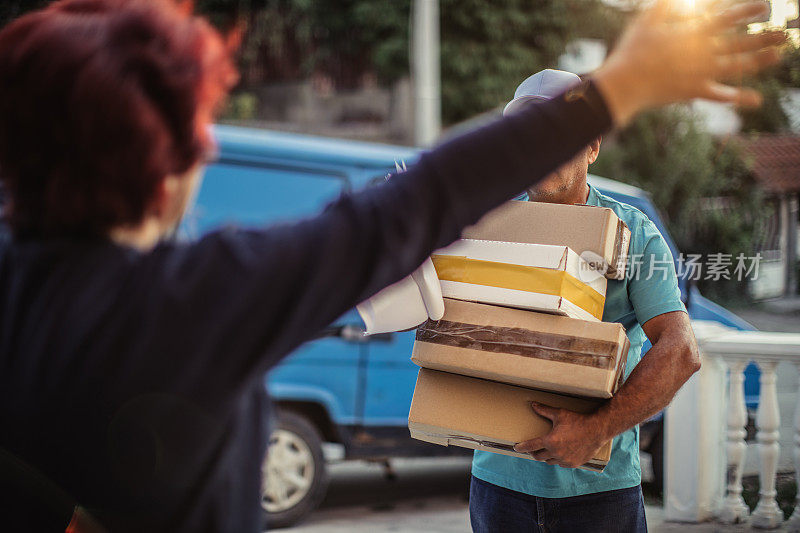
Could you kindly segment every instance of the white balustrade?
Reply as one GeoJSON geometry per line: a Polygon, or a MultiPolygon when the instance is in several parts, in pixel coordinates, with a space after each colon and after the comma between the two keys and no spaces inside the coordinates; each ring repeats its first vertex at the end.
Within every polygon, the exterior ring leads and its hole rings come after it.
{"type": "Polygon", "coordinates": [[[756,423],[758,431],[756,438],[758,442],[760,462],[759,482],[760,480],[759,500],[757,506],[752,515],[752,523],[754,527],[771,529],[779,526],[783,520],[783,514],[777,503],[776,479],[778,458],[780,450],[778,442],[780,422],[780,417],[777,398],[776,379],[775,371],[779,360],[767,359],[762,359],[757,361],[761,372],[760,381],[760,395],[756,423]]]}
{"type": "Polygon", "coordinates": [[[719,516],[720,521],[727,524],[739,523],[749,516],[749,510],[742,497],[742,476],[747,449],[745,440],[747,420],[747,411],[744,396],[744,370],[747,365],[747,361],[737,358],[728,356],[723,358],[729,370],[729,400],[727,420],[727,466],[726,470],[727,486],[727,495],[721,509],[719,516]]]}
{"type": "MultiPolygon", "coordinates": [[[[800,334],[742,331],[722,327],[718,324],[698,322],[694,324],[703,359],[703,368],[677,394],[666,415],[665,515],[668,520],[700,522],[714,517],[726,525],[748,520],[753,528],[771,529],[782,527],[789,531],[800,533],[800,491],[792,517],[786,523],[777,502],[776,480],[780,451],[780,414],[776,384],[776,371],[780,362],[785,361],[796,366],[800,380],[800,334]],[[761,373],[759,403],[756,419],[760,490],[758,504],[750,516],[742,496],[742,477],[748,445],[745,441],[747,416],[744,393],[744,370],[750,362],[756,362],[761,373]],[[699,423],[692,423],[685,418],[692,412],[699,423]],[[727,394],[725,390],[725,376],[729,376],[727,394]]],[[[800,388],[799,381],[794,416],[794,459],[795,475],[800,486],[800,388]]]]}
{"type": "MultiPolygon", "coordinates": [[[[800,489],[800,361],[795,361],[795,365],[798,371],[798,391],[795,410],[794,427],[794,449],[793,453],[796,483],[798,488],[800,489]]],[[[800,532],[800,490],[797,493],[795,508],[786,525],[787,531],[794,533],[800,532]]]]}

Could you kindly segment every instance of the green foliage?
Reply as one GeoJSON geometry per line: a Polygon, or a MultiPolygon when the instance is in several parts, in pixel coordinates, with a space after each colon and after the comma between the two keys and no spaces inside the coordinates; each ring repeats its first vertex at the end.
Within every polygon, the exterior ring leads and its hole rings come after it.
{"type": "Polygon", "coordinates": [[[792,45],[787,45],[780,64],[765,75],[774,77],[779,82],[786,87],[800,88],[800,47],[792,45]]]}
{"type": "Polygon", "coordinates": [[[565,51],[566,44],[575,37],[614,39],[622,21],[621,15],[597,0],[441,0],[441,36],[442,108],[444,124],[456,122],[505,103],[511,98],[517,85],[528,76],[541,69],[556,66],[558,57],[565,51]]]}
{"type": "Polygon", "coordinates": [[[347,86],[356,85],[364,73],[378,70],[384,80],[393,80],[407,71],[407,41],[409,0],[340,0],[336,2],[318,2],[310,0],[285,0],[270,3],[274,5],[284,4],[281,9],[300,23],[295,33],[300,45],[306,52],[306,74],[313,72],[324,72],[347,86]]]}
{"type": "Polygon", "coordinates": [[[782,106],[786,103],[786,88],[800,88],[800,48],[790,44],[785,47],[783,58],[779,64],[764,71],[755,77],[745,80],[742,84],[754,87],[762,93],[765,102],[759,109],[739,110],[739,114],[742,119],[742,131],[746,133],[777,133],[784,132],[788,129],[789,123],[788,117],[782,106]]]}
{"type": "Polygon", "coordinates": [[[390,82],[408,72],[408,29],[410,0],[339,0],[335,2],[321,2],[310,0],[277,0],[247,1],[204,0],[198,4],[198,9],[216,19],[223,19],[236,12],[247,28],[242,49],[241,64],[246,83],[254,85],[268,81],[289,81],[309,78],[313,73],[329,76],[339,88],[357,87],[365,74],[378,74],[382,82],[390,82]]]}
{"type": "Polygon", "coordinates": [[[237,120],[241,121],[251,120],[256,118],[258,106],[258,99],[254,94],[245,92],[231,95],[227,102],[222,118],[229,120],[237,120]]]}
{"type": "Polygon", "coordinates": [[[487,0],[442,0],[441,5],[441,21],[442,47],[441,51],[443,119],[445,123],[455,122],[496,106],[510,99],[517,84],[532,73],[549,66],[553,67],[569,36],[568,20],[563,15],[563,4],[553,0],[505,0],[491,2],[487,0]]]}
{"type": "Polygon", "coordinates": [[[224,31],[232,27],[236,22],[239,16],[250,11],[256,2],[249,0],[195,0],[195,11],[208,17],[212,24],[224,31]]]}
{"type": "MultiPolygon", "coordinates": [[[[767,214],[765,203],[734,141],[718,141],[704,131],[698,121],[686,107],[671,107],[642,114],[618,134],[617,138],[608,146],[601,147],[600,157],[591,170],[600,175],[633,184],[649,191],[679,249],[683,252],[703,254],[722,253],[751,255],[753,240],[767,214]]],[[[742,291],[735,282],[701,281],[700,285],[708,296],[729,300],[742,291]]]]}
{"type": "MultiPolygon", "coordinates": [[[[339,0],[335,3],[307,0],[264,0],[260,2],[240,0],[201,0],[197,7],[218,20],[237,7],[249,24],[241,59],[246,86],[270,81],[305,79],[316,73],[330,77],[338,88],[357,86],[365,74],[374,74],[381,83],[388,84],[409,74],[409,28],[412,0],[339,0]]],[[[443,117],[445,124],[458,121],[500,105],[510,99],[518,82],[538,70],[554,66],[568,41],[577,36],[611,40],[616,37],[625,17],[598,0],[440,0],[443,117]]]]}
{"type": "Polygon", "coordinates": [[[663,210],[668,220],[681,220],[683,213],[697,210],[697,205],[693,205],[706,191],[712,169],[709,156],[712,152],[712,140],[702,133],[687,111],[678,107],[667,110],[644,113],[618,134],[615,145],[602,147],[600,156],[592,171],[628,182],[650,191],[657,206],[663,210]]]}
{"type": "Polygon", "coordinates": [[[755,133],[759,132],[770,133],[779,133],[785,131],[789,125],[789,119],[783,108],[786,100],[785,86],[776,76],[755,80],[749,84],[758,90],[763,95],[763,104],[757,109],[742,109],[738,112],[742,120],[742,133],[755,133]]]}

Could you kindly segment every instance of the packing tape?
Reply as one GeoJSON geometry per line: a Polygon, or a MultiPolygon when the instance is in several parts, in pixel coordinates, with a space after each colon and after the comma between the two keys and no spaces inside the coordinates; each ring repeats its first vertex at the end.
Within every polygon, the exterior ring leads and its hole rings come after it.
{"type": "Polygon", "coordinates": [[[624,381],[626,372],[627,360],[628,353],[630,349],[630,342],[626,335],[622,349],[622,355],[618,363],[617,374],[617,378],[614,390],[614,394],[621,387],[624,381]]]}
{"type": "Polygon", "coordinates": [[[467,283],[557,296],[561,296],[597,318],[602,319],[605,300],[605,296],[565,271],[547,268],[526,266],[472,259],[462,256],[432,255],[432,259],[440,280],[467,283]]]}
{"type": "Polygon", "coordinates": [[[614,250],[608,270],[608,275],[613,277],[613,279],[624,279],[627,265],[628,246],[629,240],[625,238],[625,233],[628,229],[626,224],[619,219],[617,227],[614,250]]]}
{"type": "Polygon", "coordinates": [[[619,347],[615,342],[583,338],[553,333],[547,333],[511,327],[478,325],[454,322],[445,320],[433,321],[428,320],[417,329],[416,341],[477,350],[495,353],[505,353],[527,357],[575,364],[608,370],[615,368],[615,358],[619,347]]]}

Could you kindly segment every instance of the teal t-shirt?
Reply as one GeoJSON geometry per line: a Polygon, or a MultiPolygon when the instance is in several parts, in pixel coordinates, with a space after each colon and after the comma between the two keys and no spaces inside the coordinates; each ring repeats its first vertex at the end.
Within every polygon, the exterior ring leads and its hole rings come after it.
{"type": "MultiPolygon", "coordinates": [[[[646,336],[640,325],[657,316],[672,311],[686,311],[680,297],[672,254],[667,244],[655,225],[638,209],[605,196],[591,186],[586,204],[610,208],[626,223],[631,232],[627,272],[624,280],[608,280],[603,321],[621,323],[625,328],[630,344],[625,372],[626,379],[641,358],[641,352],[646,336]]],[[[561,467],[541,462],[482,451],[475,451],[472,467],[472,475],[487,482],[512,490],[539,497],[560,498],[632,487],[641,483],[641,471],[639,457],[639,426],[614,437],[610,461],[602,473],[561,467]]]]}

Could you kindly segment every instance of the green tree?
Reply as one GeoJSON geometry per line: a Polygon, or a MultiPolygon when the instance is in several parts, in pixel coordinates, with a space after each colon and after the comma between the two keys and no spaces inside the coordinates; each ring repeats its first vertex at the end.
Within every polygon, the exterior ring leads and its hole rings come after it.
{"type": "MultiPolygon", "coordinates": [[[[375,74],[382,83],[389,83],[409,74],[409,23],[412,0],[339,0],[335,3],[306,0],[265,0],[247,3],[243,0],[203,0],[197,6],[217,20],[236,10],[248,20],[248,30],[242,52],[242,69],[245,74],[245,83],[253,85],[267,81],[304,79],[314,73],[327,74],[341,89],[357,85],[365,73],[375,74]],[[249,76],[253,65],[260,66],[254,76],[249,76]]],[[[510,99],[517,84],[535,71],[555,65],[566,44],[574,37],[591,37],[613,40],[625,17],[597,0],[440,0],[443,119],[447,123],[455,122],[495,107],[510,99]]]]}
{"type": "Polygon", "coordinates": [[[576,37],[602,38],[610,42],[614,39],[624,19],[623,15],[597,0],[441,0],[441,31],[442,107],[444,124],[459,121],[507,102],[512,96],[517,85],[528,76],[541,69],[557,67],[557,58],[565,51],[566,44],[576,37]]]}
{"type": "Polygon", "coordinates": [[[757,79],[747,84],[759,90],[763,97],[763,103],[759,108],[751,109],[742,109],[738,111],[742,122],[741,130],[745,133],[778,133],[786,131],[789,125],[789,119],[784,109],[786,101],[786,86],[776,77],[767,77],[757,79]]]}
{"type": "Polygon", "coordinates": [[[313,74],[323,74],[329,76],[339,88],[351,88],[359,84],[364,74],[370,73],[378,75],[383,82],[389,82],[408,73],[408,29],[410,0],[339,0],[335,2],[320,2],[311,0],[203,0],[197,4],[199,11],[209,16],[219,25],[230,25],[232,17],[245,24],[245,36],[240,57],[245,84],[256,85],[263,83],[306,79],[313,74]]]}
{"type": "Polygon", "coordinates": [[[760,91],[765,99],[761,108],[738,111],[742,120],[742,131],[746,133],[778,133],[785,132],[789,125],[789,120],[784,108],[786,101],[786,88],[800,88],[800,48],[788,43],[785,48],[781,62],[775,66],[764,71],[755,77],[744,80],[743,84],[754,87],[760,91]]]}
{"type": "Polygon", "coordinates": [[[496,106],[510,99],[517,84],[532,73],[549,66],[554,66],[558,56],[563,50],[570,33],[568,18],[563,16],[564,5],[554,0],[505,0],[491,2],[487,0],[442,0],[441,7],[443,120],[446,124],[458,121],[496,106]]]}
{"type": "MultiPolygon", "coordinates": [[[[686,107],[674,106],[642,114],[601,149],[600,157],[591,170],[597,174],[636,185],[650,193],[679,249],[683,252],[704,255],[718,253],[751,255],[753,241],[768,213],[762,196],[734,140],[718,140],[704,131],[698,119],[686,107]]],[[[734,281],[701,281],[700,285],[706,295],[723,300],[739,299],[743,296],[740,283],[734,281]]]]}

